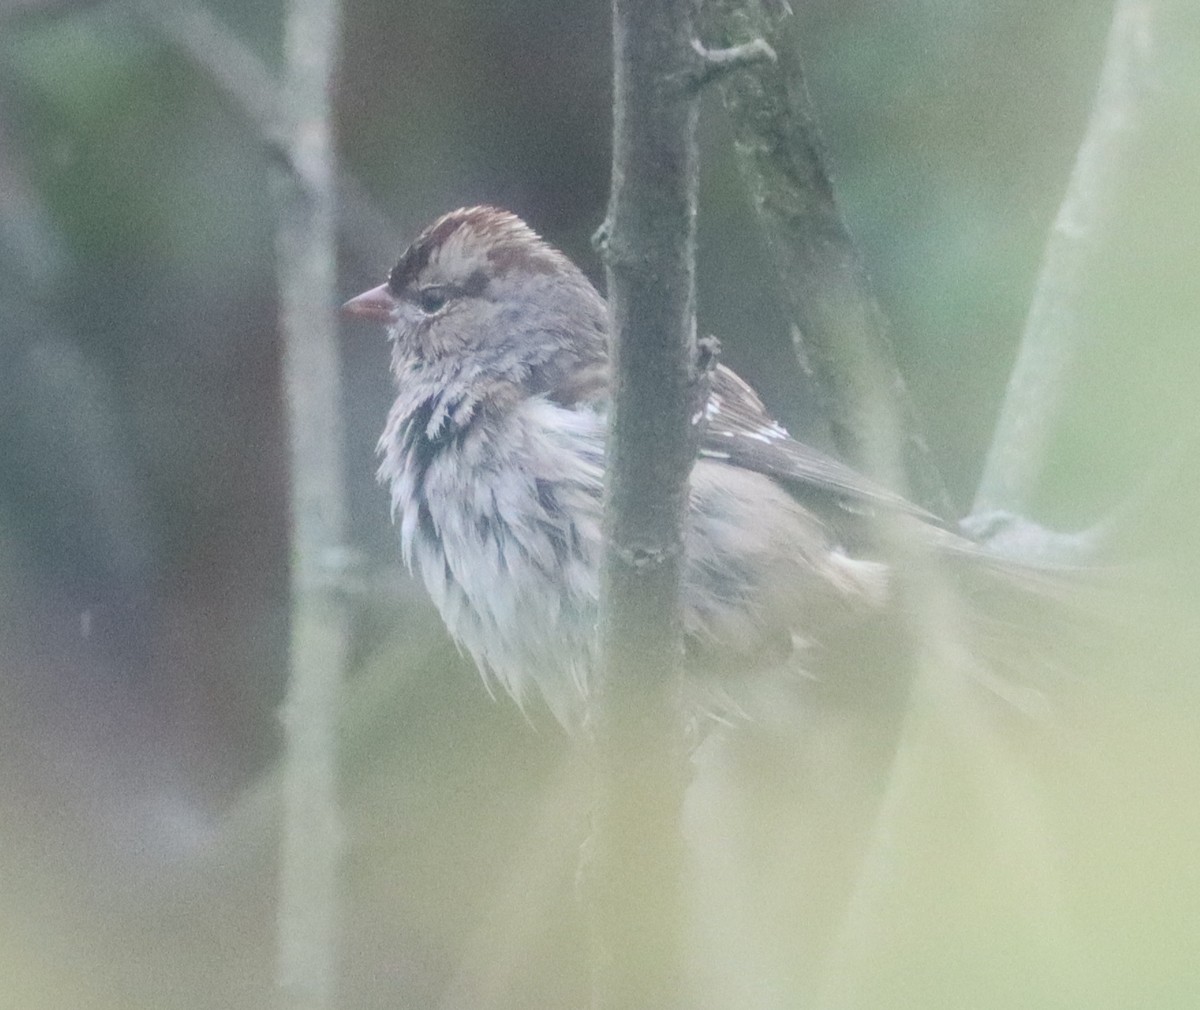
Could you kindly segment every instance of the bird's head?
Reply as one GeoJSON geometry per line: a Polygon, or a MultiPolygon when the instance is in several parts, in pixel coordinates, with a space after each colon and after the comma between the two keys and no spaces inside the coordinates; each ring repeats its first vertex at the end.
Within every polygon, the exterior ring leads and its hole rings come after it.
{"type": "Polygon", "coordinates": [[[342,308],[347,314],[384,323],[394,344],[393,367],[400,385],[417,375],[453,384],[481,382],[524,395],[544,394],[552,398],[574,387],[580,369],[590,373],[602,366],[607,354],[607,314],[603,300],[580,270],[512,213],[485,205],[449,212],[427,227],[399,258],[386,282],[349,300],[342,308]]]}

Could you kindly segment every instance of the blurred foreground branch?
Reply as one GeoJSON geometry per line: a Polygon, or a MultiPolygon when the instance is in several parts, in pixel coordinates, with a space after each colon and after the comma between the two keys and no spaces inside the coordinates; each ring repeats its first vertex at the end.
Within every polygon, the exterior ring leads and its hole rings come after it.
{"type": "Polygon", "coordinates": [[[288,156],[286,167],[276,173],[279,219],[277,243],[281,320],[284,338],[284,385],[291,443],[292,575],[291,673],[284,710],[286,745],[279,914],[279,980],[287,1007],[321,1010],[332,1006],[336,986],[341,828],[337,803],[337,735],[339,700],[349,657],[350,601],[344,584],[348,559],[342,459],[342,402],[336,316],[335,179],[330,92],[339,29],[338,0],[292,0],[287,11],[285,44],[286,78],[279,130],[288,156]]]}
{"type": "MultiPolygon", "coordinates": [[[[779,57],[730,78],[722,85],[743,176],[764,229],[793,325],[793,337],[802,366],[815,375],[838,446],[849,459],[889,486],[908,491],[924,506],[945,516],[951,508],[946,488],[924,440],[892,346],[885,317],[870,288],[865,264],[841,213],[827,166],[791,16],[785,5],[758,0],[708,0],[707,29],[721,45],[741,44],[762,36],[779,57]]],[[[967,624],[959,598],[924,545],[926,539],[907,516],[879,515],[873,523],[895,579],[892,589],[900,621],[887,675],[896,704],[869,716],[888,764],[875,768],[880,787],[860,866],[817,988],[819,1006],[830,1008],[860,1004],[860,984],[877,935],[877,906],[888,882],[897,872],[894,840],[900,811],[910,801],[914,766],[932,720],[950,727],[965,721],[978,730],[981,749],[989,751],[990,731],[972,689],[977,666],[961,631],[967,624]]],[[[1008,812],[1019,824],[1032,826],[1019,854],[1042,878],[1044,845],[1033,794],[1005,778],[1008,812]]],[[[1062,926],[1058,909],[1046,909],[1049,928],[1062,926]]]]}
{"type": "Polygon", "coordinates": [[[1027,514],[1044,467],[1051,440],[1061,422],[1069,375],[1090,334],[1082,306],[1093,289],[1089,282],[1101,257],[1107,255],[1111,215],[1121,202],[1117,198],[1131,160],[1145,157],[1136,137],[1140,107],[1153,73],[1149,58],[1156,4],[1145,0],[1117,0],[1096,99],[1064,196],[1051,230],[1017,358],[972,511],[979,514],[1000,510],[1027,514]]]}

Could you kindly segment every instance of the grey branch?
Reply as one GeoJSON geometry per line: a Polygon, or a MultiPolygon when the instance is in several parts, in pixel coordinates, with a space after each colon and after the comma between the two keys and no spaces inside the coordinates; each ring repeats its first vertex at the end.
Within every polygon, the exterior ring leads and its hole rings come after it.
{"type": "Polygon", "coordinates": [[[692,0],[614,0],[614,143],[612,192],[607,221],[597,239],[608,271],[610,319],[614,336],[614,398],[608,438],[605,513],[606,548],[602,571],[599,629],[601,672],[589,717],[596,765],[596,789],[590,857],[584,869],[592,932],[594,1008],[617,1010],[679,1006],[682,957],[681,883],[683,848],[679,819],[690,772],[682,706],[682,620],[680,598],[689,477],[696,451],[691,420],[697,385],[706,381],[695,341],[694,257],[698,162],[695,135],[698,107],[695,89],[668,86],[694,65],[692,0]]]}
{"type": "Polygon", "coordinates": [[[257,54],[225,27],[217,17],[201,3],[186,3],[179,0],[135,0],[135,5],[163,38],[181,51],[202,69],[215,84],[233,100],[267,142],[282,146],[279,86],[257,54]]]}
{"type": "Polygon", "coordinates": [[[706,5],[707,35],[730,47],[761,38],[778,55],[776,61],[759,61],[720,82],[733,125],[739,164],[768,241],[802,366],[816,379],[838,447],[848,459],[898,491],[910,484],[914,499],[936,513],[946,514],[950,506],[942,481],[917,424],[916,414],[897,364],[884,315],[871,291],[864,262],[837,204],[787,7],[748,0],[712,0],[706,5]],[[868,448],[873,432],[895,430],[898,453],[872,454],[868,448]]]}
{"type": "Polygon", "coordinates": [[[998,510],[1027,514],[1054,433],[1060,424],[1069,375],[1088,334],[1082,307],[1089,293],[1088,278],[1106,249],[1107,222],[1131,160],[1146,157],[1135,138],[1139,109],[1152,73],[1149,57],[1153,5],[1143,0],[1117,0],[1096,100],[1064,196],[1051,230],[1019,350],[972,511],[981,513],[998,510]]]}
{"type": "Polygon", "coordinates": [[[344,589],[346,510],[343,486],[341,391],[336,319],[335,178],[330,91],[339,27],[337,0],[290,0],[286,20],[286,76],[276,124],[264,123],[264,130],[279,137],[287,153],[287,170],[277,171],[274,183],[278,199],[277,262],[284,349],[284,384],[291,454],[292,570],[291,670],[283,714],[286,736],[283,827],[278,922],[278,970],[285,1006],[317,1010],[332,1007],[336,989],[339,915],[338,871],[343,843],[336,789],[338,712],[349,654],[351,602],[344,589]]]}
{"type": "MultiPolygon", "coordinates": [[[[279,84],[260,57],[201,3],[176,0],[133,0],[149,25],[207,74],[258,131],[267,149],[286,164],[290,157],[288,145],[279,134],[281,94],[279,84]]],[[[364,187],[347,171],[335,168],[339,208],[338,228],[344,242],[363,263],[384,263],[394,258],[396,232],[386,214],[369,198],[364,187]]]]}

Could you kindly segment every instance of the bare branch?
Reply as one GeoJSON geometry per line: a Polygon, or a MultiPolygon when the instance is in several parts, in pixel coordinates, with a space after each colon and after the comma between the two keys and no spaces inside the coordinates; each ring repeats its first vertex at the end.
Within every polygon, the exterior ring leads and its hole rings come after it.
{"type": "Polygon", "coordinates": [[[610,319],[614,338],[614,400],[608,438],[605,513],[606,547],[602,573],[599,630],[601,673],[590,718],[596,765],[596,804],[590,863],[585,867],[592,924],[594,980],[593,1007],[609,1010],[678,1006],[681,981],[681,808],[690,773],[682,707],[682,620],[680,600],[688,479],[697,450],[691,422],[698,384],[706,381],[696,349],[694,257],[698,161],[695,138],[698,104],[695,90],[674,84],[694,65],[692,0],[647,4],[638,0],[614,0],[614,133],[613,186],[607,221],[598,240],[608,270],[610,319]]]}
{"type": "MultiPolygon", "coordinates": [[[[248,119],[274,156],[285,161],[290,157],[287,145],[279,133],[281,98],[277,81],[260,57],[201,3],[176,0],[135,0],[136,6],[158,33],[202,69],[248,119]]],[[[336,180],[339,207],[338,228],[342,240],[364,264],[389,261],[395,253],[395,229],[384,212],[368,197],[366,190],[351,174],[340,168],[336,180]]]]}
{"type": "Polygon", "coordinates": [[[936,513],[947,514],[950,501],[916,422],[916,413],[897,365],[884,316],[870,288],[865,266],[837,204],[787,7],[750,0],[712,0],[706,5],[708,33],[722,44],[734,46],[762,38],[779,57],[774,61],[761,61],[722,81],[722,92],[733,123],[739,163],[766,236],[792,323],[793,339],[803,367],[816,378],[838,447],[848,459],[898,491],[910,483],[914,499],[936,513]],[[873,454],[868,448],[873,432],[894,431],[897,453],[873,454]]]}
{"type": "Polygon", "coordinates": [[[213,82],[233,100],[267,142],[282,147],[279,87],[273,76],[253,50],[228,30],[204,4],[169,0],[136,0],[136,6],[163,38],[178,48],[203,70],[213,82]]]}
{"type": "Polygon", "coordinates": [[[282,138],[289,170],[275,173],[279,212],[277,256],[284,349],[284,385],[291,446],[292,578],[291,675],[283,713],[286,737],[279,921],[279,982],[289,1006],[319,1010],[333,1006],[336,981],[341,832],[336,787],[338,709],[349,655],[350,601],[343,589],[348,554],[343,480],[340,369],[337,345],[334,163],[330,92],[339,27],[337,0],[291,0],[286,18],[286,79],[278,124],[262,123],[265,132],[282,138]]]}
{"type": "Polygon", "coordinates": [[[1089,329],[1081,310],[1089,291],[1088,279],[1105,248],[1108,218],[1118,203],[1120,183],[1131,160],[1145,157],[1133,134],[1152,69],[1149,62],[1153,7],[1144,0],[1117,0],[1095,103],[1063,200],[1051,230],[1017,358],[972,511],[981,513],[999,509],[1026,514],[1043,471],[1050,441],[1061,420],[1069,375],[1089,329]]]}

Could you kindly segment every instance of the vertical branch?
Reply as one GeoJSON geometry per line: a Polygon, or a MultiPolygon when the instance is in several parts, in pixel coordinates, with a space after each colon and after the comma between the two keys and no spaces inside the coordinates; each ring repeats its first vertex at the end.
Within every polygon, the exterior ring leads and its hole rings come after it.
{"type": "Polygon", "coordinates": [[[610,318],[614,342],[614,396],[608,437],[605,518],[606,549],[603,563],[599,628],[601,669],[590,719],[596,766],[596,802],[587,879],[593,950],[593,1007],[611,1010],[678,1006],[681,962],[680,884],[682,849],[679,820],[689,767],[681,702],[682,625],[680,595],[689,476],[695,453],[691,422],[697,376],[694,310],[694,240],[698,166],[695,132],[698,107],[693,80],[692,0],[614,0],[614,148],[611,202],[600,242],[608,273],[610,318]]]}
{"type": "Polygon", "coordinates": [[[1117,0],[1096,99],[1064,196],[1051,230],[1017,357],[972,511],[979,514],[998,509],[1027,514],[1043,470],[1051,438],[1060,424],[1068,377],[1088,333],[1082,308],[1097,261],[1104,255],[1109,221],[1130,160],[1146,156],[1135,136],[1137,114],[1151,70],[1148,58],[1154,4],[1141,0],[1117,0]]]}
{"type": "Polygon", "coordinates": [[[884,483],[902,492],[909,483],[914,499],[936,513],[947,514],[950,506],[945,487],[917,424],[916,413],[896,360],[885,317],[871,290],[865,266],[838,206],[787,5],[761,0],[707,0],[705,27],[715,42],[728,46],[763,38],[779,59],[761,62],[722,81],[722,95],[731,116],[739,165],[764,232],[792,324],[793,340],[802,366],[815,377],[837,445],[844,456],[884,483]],[[877,451],[871,446],[885,436],[895,446],[877,451]]]}
{"type": "Polygon", "coordinates": [[[282,117],[285,163],[278,173],[279,222],[277,240],[281,320],[284,339],[284,381],[291,446],[292,552],[291,676],[283,714],[286,736],[279,920],[279,979],[286,1007],[320,1009],[332,1007],[336,980],[337,878],[341,836],[336,797],[336,730],[340,689],[348,654],[349,604],[341,579],[345,550],[340,369],[336,344],[335,287],[335,182],[329,94],[338,28],[337,0],[291,0],[287,13],[282,117]]]}

